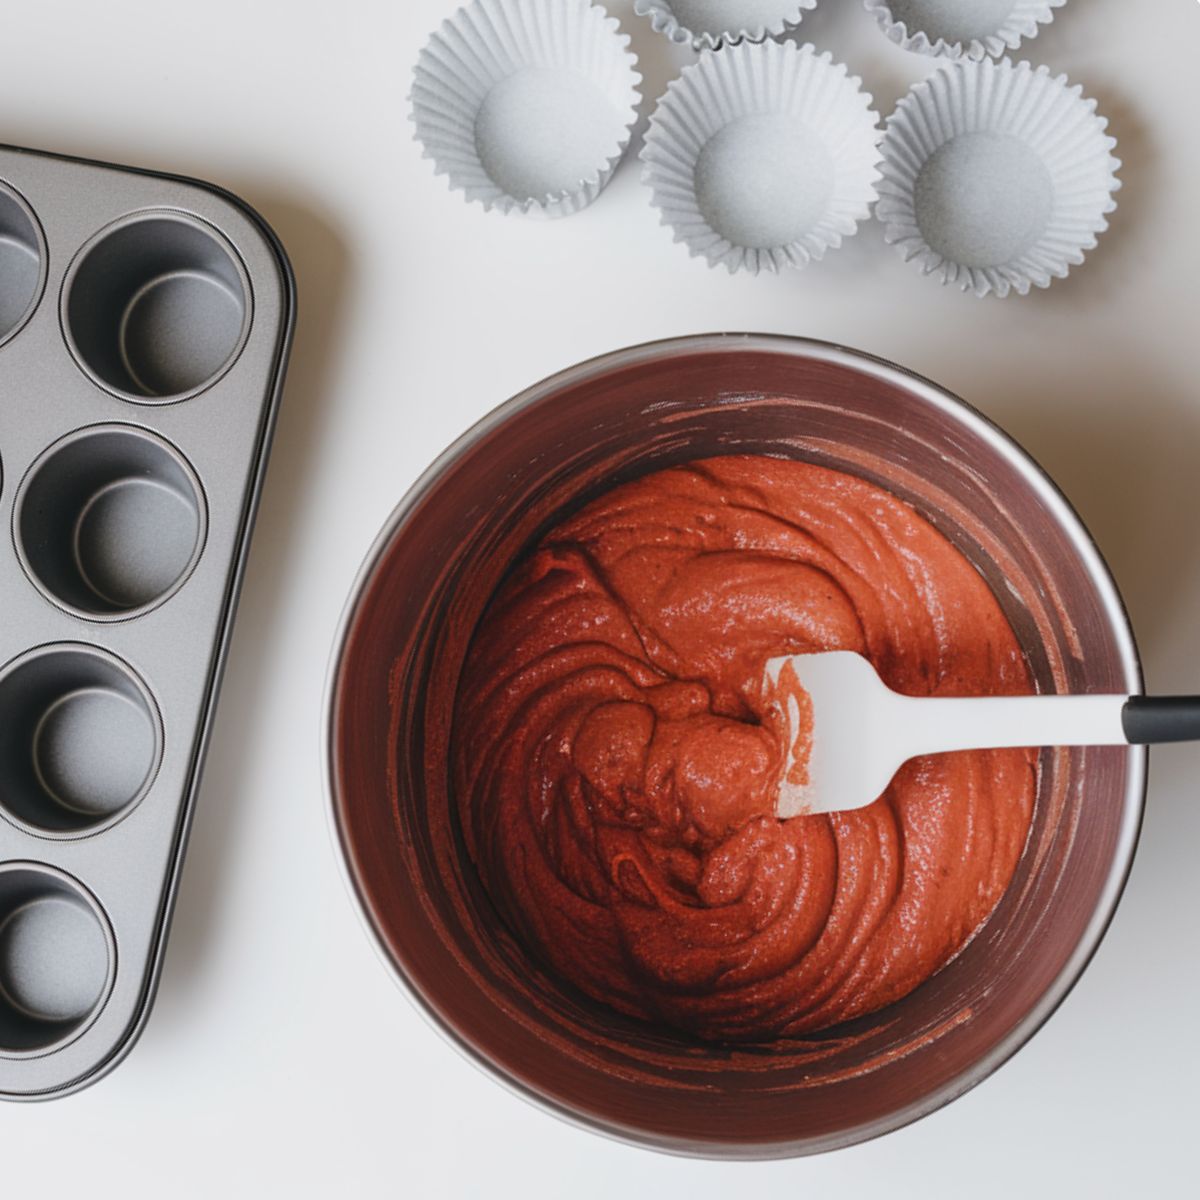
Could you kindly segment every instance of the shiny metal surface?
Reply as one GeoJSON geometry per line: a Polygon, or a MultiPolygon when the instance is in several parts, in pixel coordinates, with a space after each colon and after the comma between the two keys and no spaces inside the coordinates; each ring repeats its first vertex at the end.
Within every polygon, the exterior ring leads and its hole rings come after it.
{"type": "Polygon", "coordinates": [[[121,1062],[141,1033],[153,1004],[295,320],[294,286],[285,256],[271,232],[247,206],[208,184],[0,145],[0,613],[0,890],[7,879],[9,912],[0,911],[0,1100],[54,1099],[89,1085],[121,1062]],[[93,904],[114,948],[106,961],[84,911],[93,904]],[[18,876],[9,866],[34,864],[18,876]]]}

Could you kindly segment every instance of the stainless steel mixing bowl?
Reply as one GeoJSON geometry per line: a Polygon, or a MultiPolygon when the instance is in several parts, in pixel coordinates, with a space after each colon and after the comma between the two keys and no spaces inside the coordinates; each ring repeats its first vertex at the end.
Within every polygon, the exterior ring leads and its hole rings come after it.
{"type": "Polygon", "coordinates": [[[454,694],[463,655],[481,610],[514,558],[562,514],[622,480],[676,462],[736,451],[792,456],[856,473],[909,500],[971,558],[1002,600],[1042,691],[1138,692],[1141,682],[1137,652],[1120,597],[1086,529],[1047,476],[995,425],[941,388],[885,362],[842,348],[794,339],[726,335],[684,339],[625,350],[568,370],[509,401],[468,432],[431,467],[400,504],[368,557],[339,637],[329,684],[328,770],[335,830],[355,896],[385,960],[408,993],[452,1043],[501,1081],[557,1115],[618,1138],[672,1152],[730,1158],[782,1157],[839,1148],[895,1129],[960,1096],[1004,1062],[1043,1024],[1085,969],[1116,907],[1134,852],[1144,801],[1145,753],[1121,748],[1044,752],[1034,827],[1013,884],[990,921],[953,962],[906,998],[872,1016],[801,1041],[758,1047],[713,1047],[631,1021],[587,1000],[541,967],[498,919],[465,855],[448,790],[446,756],[454,694]]]}

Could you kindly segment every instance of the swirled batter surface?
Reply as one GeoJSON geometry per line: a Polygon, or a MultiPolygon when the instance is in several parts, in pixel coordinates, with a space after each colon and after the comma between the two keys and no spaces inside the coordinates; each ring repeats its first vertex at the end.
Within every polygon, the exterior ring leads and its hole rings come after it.
{"type": "Polygon", "coordinates": [[[1036,759],[1024,750],[958,753],[912,761],[868,810],[779,821],[773,810],[787,749],[765,707],[761,683],[764,660],[779,654],[845,649],[866,654],[890,686],[911,695],[1027,694],[1032,684],[1013,631],[984,581],[963,555],[905,502],[855,477],[797,462],[746,456],[712,459],[658,472],[607,493],[551,532],[512,575],[483,615],[460,684],[453,754],[458,801],[468,846],[490,895],[521,935],[575,986],[624,1012],[716,1040],[764,1040],[816,1030],[871,1012],[905,995],[945,964],[986,920],[1012,878],[1029,830],[1036,787],[1036,759]]]}

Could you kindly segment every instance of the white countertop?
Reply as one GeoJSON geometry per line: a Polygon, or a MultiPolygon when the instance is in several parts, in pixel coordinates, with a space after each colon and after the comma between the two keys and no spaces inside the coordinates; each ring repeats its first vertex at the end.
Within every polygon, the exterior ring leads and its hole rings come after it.
{"type": "MultiPolygon", "coordinates": [[[[318,749],[326,657],[350,583],[380,524],[423,467],[470,423],[517,390],[584,357],[655,337],[724,329],[779,331],[841,341],[897,360],[963,395],[1004,425],[1056,476],[1092,528],[1126,593],[1154,690],[1200,691],[1200,380],[1195,369],[1200,258],[1200,8],[1194,0],[1074,0],[1026,53],[1083,83],[1109,117],[1125,163],[1121,208],[1094,258],[1066,282],[1026,299],[979,302],[919,277],[869,224],[853,243],[806,272],[757,279],[707,270],[660,228],[631,161],[592,210],[557,224],[488,215],[450,194],[411,141],[405,99],[417,50],[456,0],[204,0],[36,0],[4,6],[0,141],[196,175],[245,195],[277,228],[295,263],[302,303],[295,354],[157,1008],[131,1059],[97,1087],[60,1103],[0,1107],[0,1187],[6,1196],[563,1196],[950,1197],[1180,1195],[1194,1185],[1200,1023],[1198,750],[1184,747],[1155,753],[1148,819],[1131,882],[1110,934],[1081,983],[1033,1043],[980,1088],[919,1124],[862,1147],[815,1159],[753,1166],[680,1161],[610,1143],[554,1121],[498,1087],[450,1050],[410,1008],[377,960],[346,896],[326,828],[318,749]]],[[[823,0],[805,28],[862,76],[885,112],[931,62],[891,47],[856,0],[823,0]]],[[[648,105],[687,57],[631,16],[632,0],[612,0],[643,60],[648,105]]]]}

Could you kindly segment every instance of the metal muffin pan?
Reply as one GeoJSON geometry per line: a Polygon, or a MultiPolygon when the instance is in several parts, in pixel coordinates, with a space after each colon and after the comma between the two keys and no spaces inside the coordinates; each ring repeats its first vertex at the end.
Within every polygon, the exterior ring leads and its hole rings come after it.
{"type": "Polygon", "coordinates": [[[194,181],[0,146],[0,528],[0,837],[0,1099],[47,1099],[79,1090],[118,1064],[144,1026],[154,994],[292,337],[296,289],[286,255],[267,225],[236,197],[194,181]]]}

